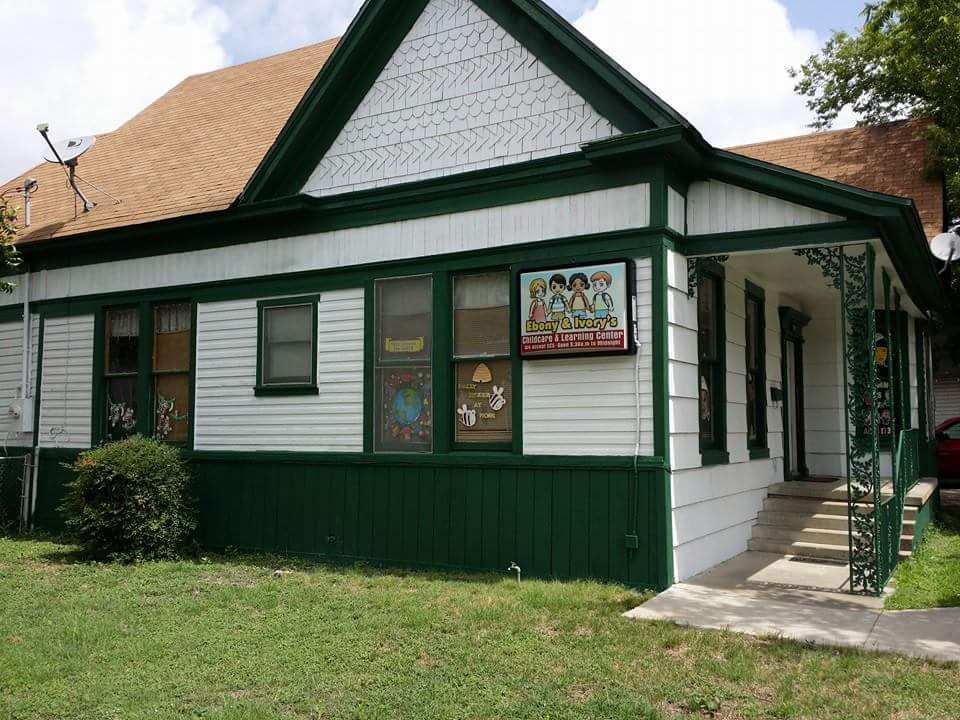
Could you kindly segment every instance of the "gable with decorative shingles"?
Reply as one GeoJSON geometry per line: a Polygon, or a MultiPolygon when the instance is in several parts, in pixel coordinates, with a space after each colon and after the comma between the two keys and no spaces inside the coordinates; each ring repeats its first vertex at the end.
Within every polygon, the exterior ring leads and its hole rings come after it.
{"type": "Polygon", "coordinates": [[[505,165],[579,150],[579,144],[620,134],[618,129],[471,0],[431,0],[310,177],[302,191],[316,195],[329,195],[505,165]]]}

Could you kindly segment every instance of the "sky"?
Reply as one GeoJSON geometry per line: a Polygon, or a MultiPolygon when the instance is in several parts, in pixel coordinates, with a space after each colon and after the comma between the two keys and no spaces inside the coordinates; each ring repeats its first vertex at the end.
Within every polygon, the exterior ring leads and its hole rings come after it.
{"type": "MultiPolygon", "coordinates": [[[[49,122],[53,139],[112,131],[187,76],[310,44],[342,33],[363,0],[93,0],[72,4],[68,13],[62,0],[0,0],[7,64],[0,83],[5,107],[0,116],[0,182],[16,176],[38,163],[45,145],[35,129],[39,122],[49,122]]],[[[546,0],[550,5],[697,127],[716,146],[723,147],[804,133],[812,118],[795,93],[786,68],[800,64],[837,29],[856,31],[864,0],[546,0]]],[[[842,116],[839,126],[851,125],[855,118],[842,116]]]]}

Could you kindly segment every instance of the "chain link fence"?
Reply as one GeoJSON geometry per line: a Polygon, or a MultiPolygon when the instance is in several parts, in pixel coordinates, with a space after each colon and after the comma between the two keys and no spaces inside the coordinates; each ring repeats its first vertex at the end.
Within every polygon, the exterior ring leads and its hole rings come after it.
{"type": "Polygon", "coordinates": [[[23,520],[23,511],[25,504],[28,472],[29,464],[28,460],[29,456],[15,456],[11,457],[0,457],[0,535],[20,532],[24,531],[23,520]]]}

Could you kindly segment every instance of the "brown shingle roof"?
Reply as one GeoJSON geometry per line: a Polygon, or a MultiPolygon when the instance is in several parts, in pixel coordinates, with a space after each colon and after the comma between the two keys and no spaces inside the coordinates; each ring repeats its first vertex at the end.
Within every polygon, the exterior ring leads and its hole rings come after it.
{"type": "Polygon", "coordinates": [[[879,125],[816,133],[773,141],[728,148],[732,152],[876,192],[912,198],[917,206],[928,240],[944,230],[944,194],[942,181],[925,173],[927,146],[925,132],[930,120],[916,119],[879,125]]]}
{"type": "MultiPolygon", "coordinates": [[[[44,162],[1,187],[0,191],[17,186],[25,175],[39,179],[41,189],[32,196],[33,225],[19,238],[19,244],[228,208],[243,188],[315,77],[337,45],[337,38],[322,43],[205,74],[189,77],[112,133],[99,136],[95,147],[81,158],[78,175],[123,200],[118,204],[82,183],[80,188],[100,205],[93,211],[74,218],[74,198],[60,167],[44,162]]],[[[874,191],[914,198],[929,237],[943,230],[943,190],[941,182],[924,174],[926,121],[907,121],[872,127],[826,132],[731,148],[733,152],[874,191]]]]}
{"type": "Polygon", "coordinates": [[[227,208],[237,197],[338,42],[334,39],[292,51],[188,78],[113,132],[98,137],[95,146],[80,158],[78,175],[123,200],[119,203],[81,183],[80,187],[99,207],[74,219],[74,196],[60,167],[44,162],[1,187],[0,191],[20,184],[24,175],[38,178],[41,187],[32,197],[32,223],[17,244],[227,208]]]}

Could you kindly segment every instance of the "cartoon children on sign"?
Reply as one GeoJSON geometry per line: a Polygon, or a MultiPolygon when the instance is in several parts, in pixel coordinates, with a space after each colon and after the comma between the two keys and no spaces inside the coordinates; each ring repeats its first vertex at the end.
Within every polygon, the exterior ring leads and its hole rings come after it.
{"type": "Polygon", "coordinates": [[[535,278],[530,285],[530,294],[531,300],[528,319],[535,322],[544,322],[547,318],[547,305],[544,300],[547,290],[547,284],[545,280],[541,278],[535,278]]]}
{"type": "Polygon", "coordinates": [[[564,292],[567,288],[567,282],[565,277],[558,273],[551,276],[549,284],[552,295],[549,302],[549,316],[551,320],[557,321],[561,321],[566,317],[570,310],[569,304],[564,292]]]}
{"type": "Polygon", "coordinates": [[[585,291],[589,285],[586,274],[578,272],[571,275],[567,288],[572,294],[568,305],[571,318],[577,318],[584,319],[588,318],[591,310],[592,309],[586,295],[585,291]]]}
{"type": "Polygon", "coordinates": [[[611,274],[605,271],[599,271],[592,274],[590,279],[595,293],[592,300],[591,306],[595,318],[607,318],[614,309],[614,302],[611,295],[607,290],[612,286],[613,282],[611,274]]]}
{"type": "Polygon", "coordinates": [[[584,272],[576,272],[570,276],[569,281],[560,273],[550,276],[549,289],[552,294],[548,303],[545,299],[548,287],[547,281],[540,277],[534,278],[529,285],[530,302],[528,316],[528,320],[537,323],[542,323],[549,319],[553,321],[561,321],[566,318],[588,319],[592,316],[598,319],[609,318],[615,309],[615,302],[609,290],[614,282],[611,274],[606,271],[596,271],[588,279],[584,272]],[[588,300],[586,291],[592,285],[594,292],[592,300],[588,300]],[[569,299],[564,291],[571,293],[569,299]]]}

